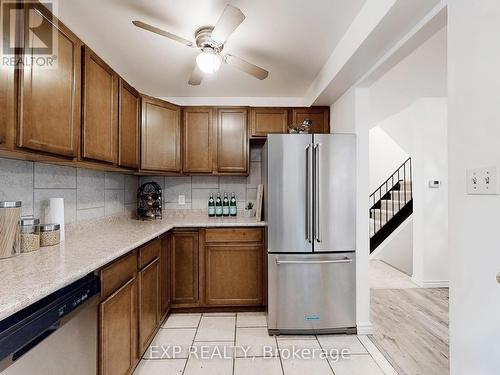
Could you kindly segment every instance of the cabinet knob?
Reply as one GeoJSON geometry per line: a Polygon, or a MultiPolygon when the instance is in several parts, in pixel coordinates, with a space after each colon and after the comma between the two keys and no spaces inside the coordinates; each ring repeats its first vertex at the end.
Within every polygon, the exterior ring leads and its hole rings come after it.
{"type": "Polygon", "coordinates": [[[496,275],[496,279],[499,284],[500,284],[500,272],[496,275]]]}

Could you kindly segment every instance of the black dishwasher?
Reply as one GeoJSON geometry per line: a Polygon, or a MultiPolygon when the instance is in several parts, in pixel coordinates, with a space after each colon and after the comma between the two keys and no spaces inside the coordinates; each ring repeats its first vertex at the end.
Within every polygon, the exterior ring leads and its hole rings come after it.
{"type": "Polygon", "coordinates": [[[61,324],[61,319],[84,304],[92,297],[100,292],[100,278],[94,274],[90,274],[53,293],[5,319],[0,322],[0,372],[6,365],[15,361],[59,328],[61,324]]]}

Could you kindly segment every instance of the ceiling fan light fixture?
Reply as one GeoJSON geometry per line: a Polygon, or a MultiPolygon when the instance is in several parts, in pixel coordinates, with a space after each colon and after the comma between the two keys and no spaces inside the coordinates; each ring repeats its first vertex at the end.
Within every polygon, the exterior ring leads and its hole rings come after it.
{"type": "Polygon", "coordinates": [[[214,50],[210,49],[205,49],[196,57],[196,62],[201,71],[208,74],[212,74],[218,71],[221,65],[221,58],[214,50]]]}

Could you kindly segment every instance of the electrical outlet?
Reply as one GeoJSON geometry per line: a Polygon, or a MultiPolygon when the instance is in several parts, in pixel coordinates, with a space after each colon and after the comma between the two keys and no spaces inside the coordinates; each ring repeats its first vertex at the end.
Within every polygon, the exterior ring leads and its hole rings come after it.
{"type": "Polygon", "coordinates": [[[181,205],[185,205],[186,203],[185,199],[185,195],[179,195],[178,198],[178,204],[181,205]]]}
{"type": "Polygon", "coordinates": [[[475,168],[467,169],[467,194],[472,195],[498,195],[499,191],[498,182],[498,167],[489,167],[487,168],[475,168]]]}

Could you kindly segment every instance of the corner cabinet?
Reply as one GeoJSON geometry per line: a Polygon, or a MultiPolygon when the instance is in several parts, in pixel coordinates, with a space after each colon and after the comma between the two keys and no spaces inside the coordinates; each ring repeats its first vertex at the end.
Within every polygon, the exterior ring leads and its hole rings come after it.
{"type": "Polygon", "coordinates": [[[179,173],[181,170],[181,140],[180,117],[180,107],[151,97],[142,96],[141,147],[141,170],[157,172],[175,172],[179,173]]]}
{"type": "Polygon", "coordinates": [[[118,92],[119,79],[117,74],[103,61],[87,47],[84,48],[82,89],[83,93],[82,109],[83,113],[82,132],[82,158],[111,163],[117,163],[118,145],[118,92]]]}
{"type": "Polygon", "coordinates": [[[140,137],[140,95],[136,90],[122,79],[120,79],[119,90],[119,137],[118,160],[118,165],[122,167],[126,167],[138,170],[140,161],[140,147],[139,143],[140,137]]]}
{"type": "Polygon", "coordinates": [[[31,34],[29,26],[34,24],[39,25],[48,33],[53,33],[57,39],[57,56],[56,65],[50,68],[33,64],[26,64],[23,69],[17,70],[18,96],[17,147],[69,157],[77,157],[80,122],[80,105],[81,57],[81,43],[77,37],[60,22],[53,22],[53,16],[42,4],[30,2],[25,4],[25,18],[23,24],[24,43],[23,54],[28,58],[33,58],[33,53],[29,46],[29,38],[31,34]],[[27,11],[33,8],[33,12],[27,11]]]}
{"type": "Polygon", "coordinates": [[[213,158],[215,139],[215,133],[213,125],[213,108],[207,107],[188,107],[183,109],[182,133],[183,143],[183,172],[190,173],[212,173],[213,169],[213,158]]]}
{"type": "Polygon", "coordinates": [[[237,173],[244,174],[248,173],[249,166],[249,147],[247,123],[248,112],[247,108],[217,108],[217,172],[222,174],[229,173],[237,173]]]}

